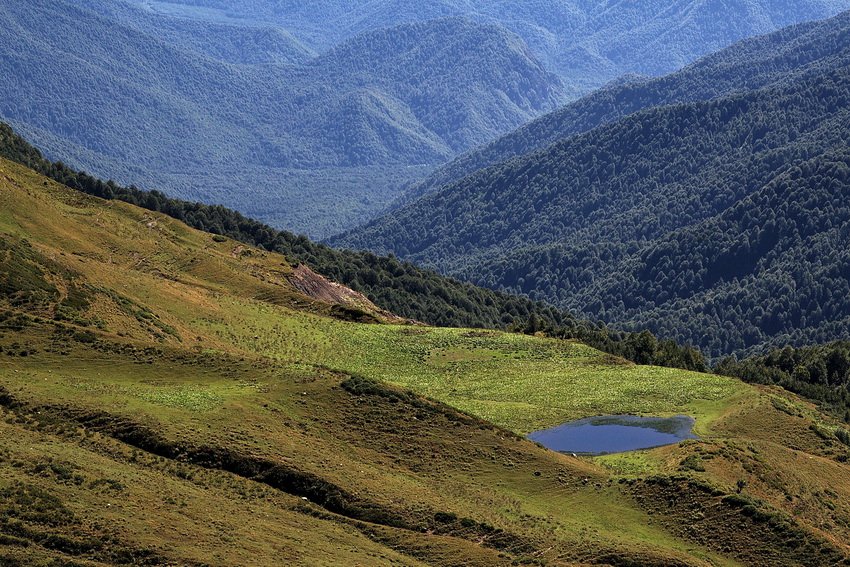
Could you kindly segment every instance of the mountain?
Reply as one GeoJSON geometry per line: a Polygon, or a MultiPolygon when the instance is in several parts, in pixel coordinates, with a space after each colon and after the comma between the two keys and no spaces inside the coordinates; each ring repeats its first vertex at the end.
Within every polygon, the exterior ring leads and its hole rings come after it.
{"type": "Polygon", "coordinates": [[[796,23],[830,17],[850,7],[847,0],[747,0],[600,2],[581,0],[536,0],[532,2],[435,0],[417,1],[382,0],[378,1],[331,0],[304,5],[292,2],[269,2],[250,0],[235,3],[222,0],[174,0],[147,4],[153,10],[169,11],[178,10],[185,17],[261,22],[284,26],[306,44],[321,52],[360,33],[407,23],[452,16],[464,16],[477,21],[502,25],[521,37],[542,62],[562,79],[571,98],[577,98],[625,74],[634,73],[656,76],[669,73],[701,57],[749,37],[765,34],[796,23]]]}
{"type": "Polygon", "coordinates": [[[6,565],[334,565],[338,564],[468,566],[600,564],[697,567],[737,563],[760,565],[840,564],[850,559],[850,477],[847,427],[783,390],[755,388],[731,378],[631,364],[576,342],[482,330],[436,328],[403,322],[370,306],[361,296],[292,264],[286,256],[192,228],[164,214],[75,191],[15,162],[0,159],[0,490],[0,562],[6,565]],[[621,412],[693,415],[701,438],[644,452],[591,458],[554,453],[522,437],[526,433],[582,416],[621,412]]]}
{"type": "MultiPolygon", "coordinates": [[[[337,241],[344,245],[394,253],[479,284],[522,293],[631,329],[648,328],[660,335],[699,346],[711,356],[754,353],[771,346],[831,341],[850,331],[847,256],[848,135],[850,88],[850,19],[845,14],[824,24],[822,56],[811,62],[805,54],[795,59],[803,65],[761,87],[703,101],[650,107],[467,176],[337,241]]],[[[762,45],[776,52],[773,40],[762,45]]]]}
{"type": "MultiPolygon", "coordinates": [[[[708,369],[700,353],[667,340],[659,341],[650,332],[624,333],[579,320],[546,304],[461,283],[390,257],[332,249],[286,232],[279,232],[225,208],[178,201],[155,192],[132,190],[101,181],[44,159],[39,152],[0,122],[0,156],[34,169],[69,187],[94,195],[135,204],[150,211],[161,212],[192,226],[214,232],[219,241],[223,234],[240,242],[283,253],[299,266],[293,270],[292,284],[325,300],[345,301],[335,313],[359,320],[380,320],[390,313],[374,303],[416,320],[443,326],[470,326],[493,329],[506,328],[567,339],[578,339],[603,351],[637,363],[703,371],[708,369]],[[317,272],[328,275],[362,292],[341,293],[317,272]]],[[[748,359],[740,363],[728,358],[721,361],[713,371],[757,383],[773,383],[805,396],[833,414],[846,417],[850,409],[847,385],[850,381],[850,365],[845,364],[846,344],[839,344],[796,351],[787,347],[765,359],[748,359]]]]}
{"type": "Polygon", "coordinates": [[[0,97],[0,114],[45,148],[51,157],[120,181],[160,187],[173,195],[228,204],[279,225],[318,236],[343,229],[384,206],[403,183],[464,150],[502,134],[553,107],[562,95],[558,79],[546,72],[517,37],[496,26],[459,19],[445,19],[375,31],[343,43],[316,58],[284,32],[275,29],[204,23],[155,15],[110,2],[93,11],[63,0],[10,5],[2,14],[2,71],[9,84],[0,97]]]}
{"type": "Polygon", "coordinates": [[[708,56],[673,74],[654,79],[637,76],[629,77],[541,117],[493,142],[465,153],[416,184],[402,196],[395,205],[408,203],[441,186],[491,165],[544,148],[561,139],[616,121],[641,110],[651,107],[707,100],[763,87],[813,72],[841,54],[837,47],[843,44],[842,34],[846,33],[846,25],[837,23],[850,20],[850,12],[831,20],[812,22],[787,28],[775,33],[747,40],[708,56]]]}
{"type": "Polygon", "coordinates": [[[172,17],[145,10],[141,11],[132,5],[124,2],[105,2],[97,0],[76,3],[102,16],[148,35],[156,32],[158,37],[171,45],[228,63],[239,64],[301,64],[316,56],[315,52],[307,47],[282,27],[260,24],[249,25],[245,22],[216,21],[204,19],[172,17]]]}
{"type": "Polygon", "coordinates": [[[266,222],[320,238],[347,230],[374,218],[413,184],[458,155],[489,142],[566,101],[630,73],[654,74],[674,69],[704,53],[783,24],[830,15],[850,1],[680,3],[675,6],[552,2],[324,2],[306,7],[292,2],[154,2],[38,0],[10,5],[0,16],[0,70],[11,80],[0,99],[0,116],[43,147],[50,157],[122,182],[160,188],[173,196],[225,204],[266,222]]]}

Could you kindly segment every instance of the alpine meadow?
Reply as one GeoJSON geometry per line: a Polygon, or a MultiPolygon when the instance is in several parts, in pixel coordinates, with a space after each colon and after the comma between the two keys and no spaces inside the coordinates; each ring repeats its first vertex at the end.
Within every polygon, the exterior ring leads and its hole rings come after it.
{"type": "Polygon", "coordinates": [[[0,0],[0,465],[0,567],[229,566],[850,567],[850,10],[845,0],[656,0],[643,2],[398,0],[0,0]]]}

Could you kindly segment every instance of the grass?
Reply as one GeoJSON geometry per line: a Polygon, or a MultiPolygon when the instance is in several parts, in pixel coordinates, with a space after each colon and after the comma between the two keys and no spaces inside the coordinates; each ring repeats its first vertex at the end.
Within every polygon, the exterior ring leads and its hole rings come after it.
{"type": "MultiPolygon", "coordinates": [[[[578,343],[491,331],[345,322],[332,317],[333,308],[297,293],[285,278],[291,269],[283,258],[191,230],[170,219],[127,206],[78,196],[1,161],[0,201],[0,232],[25,238],[28,263],[27,277],[52,286],[36,312],[24,318],[20,308],[3,304],[0,345],[0,491],[28,487],[80,521],[59,527],[32,523],[8,526],[0,509],[1,560],[48,564],[53,560],[122,564],[105,551],[106,543],[128,555],[152,553],[173,564],[254,564],[481,565],[590,563],[724,565],[753,563],[758,542],[775,541],[731,518],[695,535],[679,532],[667,517],[688,525],[695,510],[672,508],[659,517],[659,505],[634,488],[651,475],[685,475],[717,486],[721,494],[733,493],[739,480],[767,506],[786,511],[814,541],[845,549],[842,538],[850,537],[850,477],[840,459],[850,452],[833,433],[836,425],[797,400],[726,378],[630,364],[578,343]],[[704,441],[586,460],[555,454],[522,439],[521,434],[576,418],[610,413],[693,415],[704,441]],[[54,316],[70,284],[88,291],[73,320],[54,316]],[[51,530],[67,540],[62,548],[46,545],[51,530]],[[79,552],[73,541],[90,541],[90,551],[79,552]],[[818,436],[812,424],[830,431],[829,439],[818,436]],[[682,462],[701,463],[682,473],[682,462]]],[[[695,501],[713,511],[721,499],[695,501]]]]}
{"type": "Polygon", "coordinates": [[[671,369],[631,365],[579,343],[514,334],[457,329],[413,328],[396,326],[352,324],[275,309],[259,303],[233,300],[220,305],[227,316],[214,323],[197,321],[197,325],[224,341],[289,362],[326,366],[349,373],[365,375],[409,388],[522,434],[581,417],[606,414],[648,414],[664,416],[683,413],[696,417],[699,431],[707,434],[710,423],[720,415],[730,400],[753,391],[735,379],[671,369]]]}
{"type": "Polygon", "coordinates": [[[658,460],[654,458],[652,451],[631,451],[633,452],[620,453],[605,455],[593,458],[595,461],[608,469],[618,476],[631,477],[638,477],[657,472],[660,467],[658,460]]]}
{"type": "MultiPolygon", "coordinates": [[[[222,473],[195,471],[190,480],[168,470],[173,466],[144,456],[132,458],[124,447],[103,437],[60,441],[51,435],[18,425],[0,422],[0,489],[17,493],[27,486],[27,492],[46,495],[41,498],[44,519],[34,518],[22,524],[34,531],[90,542],[95,549],[80,555],[71,547],[47,550],[36,544],[39,536],[32,533],[25,546],[0,547],[0,556],[18,557],[23,565],[36,565],[40,555],[45,562],[62,557],[95,560],[97,565],[125,564],[114,559],[118,549],[142,557],[142,551],[156,549],[158,555],[177,559],[177,564],[194,565],[202,563],[245,565],[249,556],[271,565],[272,559],[293,564],[332,566],[337,564],[418,565],[414,561],[340,524],[299,513],[300,500],[222,473]],[[72,464],[82,483],[64,483],[59,475],[36,472],[39,464],[48,461],[72,464]],[[49,514],[55,515],[64,526],[51,521],[49,514]],[[100,524],[104,528],[94,530],[91,524],[100,524]]],[[[5,497],[0,505],[0,517],[12,502],[5,497]]]]}

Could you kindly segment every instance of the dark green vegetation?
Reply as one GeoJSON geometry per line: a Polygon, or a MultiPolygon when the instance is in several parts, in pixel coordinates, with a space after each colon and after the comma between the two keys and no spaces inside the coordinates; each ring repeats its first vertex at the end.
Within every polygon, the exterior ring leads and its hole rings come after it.
{"type": "Polygon", "coordinates": [[[659,341],[648,332],[624,333],[579,319],[546,304],[460,282],[388,256],[381,257],[368,252],[339,251],[285,231],[279,231],[222,206],[212,206],[169,198],[159,192],[150,192],[106,182],[43,158],[39,151],[19,136],[7,125],[0,123],[0,156],[22,164],[75,190],[106,199],[119,199],[152,211],[162,212],[195,228],[283,254],[293,262],[307,264],[312,269],[365,295],[379,306],[401,316],[434,325],[461,327],[510,328],[529,333],[543,332],[563,338],[577,338],[606,352],[644,364],[651,364],[705,371],[705,363],[700,353],[692,348],[679,346],[673,340],[659,341]]]}
{"type": "MultiPolygon", "coordinates": [[[[525,294],[628,329],[649,329],[657,335],[700,347],[711,356],[758,353],[770,347],[820,343],[848,336],[850,328],[850,154],[845,146],[850,134],[850,18],[847,13],[812,29],[803,28],[803,39],[784,31],[777,38],[754,43],[770,53],[763,75],[755,73],[758,88],[705,101],[655,106],[563,139],[547,147],[476,172],[337,241],[342,244],[392,253],[482,285],[525,294]],[[800,41],[821,43],[816,50],[799,52],[800,41]]],[[[748,43],[738,63],[749,65],[754,47],[748,43]]]]}
{"type": "MultiPolygon", "coordinates": [[[[816,400],[846,423],[850,423],[850,342],[840,341],[827,344],[796,349],[789,346],[772,351],[765,355],[750,358],[740,362],[732,358],[726,358],[718,364],[716,371],[725,375],[738,377],[750,383],[777,385],[811,399],[816,400]]],[[[846,444],[850,444],[847,431],[842,429],[835,434],[846,444]]]]}
{"type": "Polygon", "coordinates": [[[628,363],[577,342],[501,332],[388,323],[393,319],[373,309],[370,325],[338,318],[336,298],[324,301],[318,288],[306,296],[295,283],[305,274],[280,255],[191,228],[163,214],[74,191],[14,162],[0,158],[0,258],[4,263],[0,310],[0,558],[3,565],[308,565],[506,566],[511,565],[640,565],[665,567],[839,565],[850,563],[850,448],[841,441],[840,424],[778,388],[757,388],[731,378],[628,363]],[[694,415],[701,440],[651,451],[588,461],[545,451],[520,435],[573,418],[619,411],[694,415]]]}
{"type": "Polygon", "coordinates": [[[0,73],[8,79],[0,97],[0,114],[57,158],[105,177],[166,189],[170,194],[229,205],[273,223],[315,235],[328,235],[365,220],[397,195],[400,186],[464,150],[490,140],[552,108],[562,96],[559,80],[544,69],[519,38],[499,27],[458,18],[403,25],[358,36],[316,56],[278,29],[181,20],[169,21],[111,0],[96,2],[97,12],[64,0],[38,0],[7,5],[0,16],[0,73]]]}
{"type": "Polygon", "coordinates": [[[535,0],[520,2],[505,0],[379,0],[328,0],[306,4],[295,2],[271,2],[264,0],[167,0],[151,2],[154,10],[202,19],[238,21],[255,21],[284,26],[305,43],[321,51],[360,33],[406,23],[451,16],[462,16],[478,21],[504,26],[522,38],[545,65],[562,78],[571,96],[576,97],[628,73],[655,75],[671,72],[701,56],[727,46],[739,40],[800,22],[828,17],[850,7],[850,2],[843,0],[745,0],[696,2],[692,0],[605,3],[582,0],[535,0]],[[192,7],[209,9],[205,11],[192,11],[192,7]]]}

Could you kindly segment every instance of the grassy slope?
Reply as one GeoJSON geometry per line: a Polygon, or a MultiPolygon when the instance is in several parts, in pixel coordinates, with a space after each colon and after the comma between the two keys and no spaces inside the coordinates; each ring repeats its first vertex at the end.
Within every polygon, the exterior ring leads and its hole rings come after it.
{"type": "Polygon", "coordinates": [[[812,557],[833,561],[848,555],[850,472],[840,461],[848,451],[829,435],[834,425],[795,398],[721,378],[626,364],[579,344],[493,332],[350,323],[328,317],[331,308],[298,294],[284,278],[290,269],[282,257],[212,238],[165,217],[118,202],[106,202],[76,194],[8,161],[0,161],[0,223],[5,311],[0,346],[0,491],[0,536],[6,544],[0,555],[28,563],[60,556],[100,562],[247,564],[497,564],[518,561],[563,564],[591,562],[695,565],[749,563],[795,564],[812,557]],[[402,385],[520,433],[575,417],[608,412],[687,413],[697,416],[704,441],[593,462],[554,454],[499,428],[394,387],[347,379],[350,374],[402,385]],[[647,480],[648,474],[678,475],[687,456],[707,470],[664,484],[647,480]],[[751,510],[721,500],[743,478],[751,510]],[[717,488],[713,493],[698,488],[706,480],[717,488]]]}

